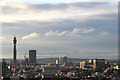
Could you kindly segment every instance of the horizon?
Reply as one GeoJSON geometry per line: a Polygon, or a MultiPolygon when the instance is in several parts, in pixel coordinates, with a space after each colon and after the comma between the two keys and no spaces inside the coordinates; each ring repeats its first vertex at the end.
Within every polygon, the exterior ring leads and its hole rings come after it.
{"type": "MultiPolygon", "coordinates": [[[[66,58],[71,59],[84,59],[82,60],[86,59],[90,59],[88,60],[93,59],[99,59],[112,60],[119,60],[117,59],[111,59],[99,58],[80,58],[70,57],[72,58],[68,57],[66,58]]],[[[36,58],[36,60],[41,59],[48,59],[46,58],[50,59],[48,58],[53,59],[59,58],[58,59],[60,58],[58,57],[45,57],[43,58],[36,58]]],[[[4,60],[9,59],[13,60],[13,58],[0,58],[0,60],[6,59],[4,60]]],[[[20,58],[16,60],[22,60],[20,59],[24,60],[24,58],[20,58]]],[[[60,57],[61,57],[61,56],[60,55],[60,57]]],[[[29,59],[29,58],[28,57],[28,59],[29,59]]]]}

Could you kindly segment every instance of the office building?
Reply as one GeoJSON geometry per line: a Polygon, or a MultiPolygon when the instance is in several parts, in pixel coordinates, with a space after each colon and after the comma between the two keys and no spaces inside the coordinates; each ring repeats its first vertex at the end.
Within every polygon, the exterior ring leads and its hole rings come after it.
{"type": "Polygon", "coordinates": [[[105,59],[93,59],[93,67],[94,69],[99,68],[105,68],[105,61],[106,63],[105,59]]]}
{"type": "Polygon", "coordinates": [[[59,64],[59,60],[57,58],[56,62],[57,66],[59,64]]]}
{"type": "Polygon", "coordinates": [[[3,76],[3,77],[6,76],[6,72],[7,68],[6,66],[6,62],[0,62],[0,77],[3,76]]]}
{"type": "Polygon", "coordinates": [[[29,63],[31,64],[32,63],[36,63],[36,50],[29,50],[29,63]]]}
{"type": "Polygon", "coordinates": [[[84,61],[80,62],[80,68],[83,69],[85,68],[86,64],[86,63],[87,62],[84,61]]]}
{"type": "Polygon", "coordinates": [[[65,64],[63,63],[67,62],[67,57],[65,56],[61,57],[59,57],[59,64],[65,64]]]}

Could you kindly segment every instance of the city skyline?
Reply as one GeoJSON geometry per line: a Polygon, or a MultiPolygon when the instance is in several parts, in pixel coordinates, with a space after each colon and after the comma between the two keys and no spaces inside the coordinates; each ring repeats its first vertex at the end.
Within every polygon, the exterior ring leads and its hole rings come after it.
{"type": "Polygon", "coordinates": [[[25,53],[27,56],[30,49],[36,49],[37,51],[37,58],[46,58],[53,57],[66,56],[76,58],[94,58],[117,59],[118,57],[118,18],[117,14],[118,7],[117,3],[103,2],[87,2],[83,3],[79,2],[72,2],[68,3],[64,2],[65,3],[58,3],[54,4],[50,3],[46,4],[39,4],[23,3],[19,3],[3,4],[2,15],[2,35],[3,35],[0,39],[1,39],[3,43],[2,48],[3,49],[2,58],[12,58],[12,47],[13,49],[12,40],[15,34],[18,40],[17,49],[17,54],[18,58],[24,58],[25,53]]]}

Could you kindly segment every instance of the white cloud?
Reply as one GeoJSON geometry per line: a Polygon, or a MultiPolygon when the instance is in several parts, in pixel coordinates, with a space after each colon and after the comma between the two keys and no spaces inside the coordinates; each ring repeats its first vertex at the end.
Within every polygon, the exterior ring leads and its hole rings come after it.
{"type": "Polygon", "coordinates": [[[22,36],[22,40],[27,39],[29,39],[33,37],[37,37],[37,33],[33,32],[35,33],[32,33],[23,37],[22,36]]]}
{"type": "Polygon", "coordinates": [[[92,26],[91,28],[75,28],[71,31],[66,31],[60,32],[56,30],[57,31],[50,31],[45,33],[45,36],[62,36],[66,35],[69,36],[73,36],[80,37],[81,32],[83,34],[84,34],[92,32],[95,30],[92,26]]]}
{"type": "Polygon", "coordinates": [[[65,35],[68,31],[64,31],[60,33],[59,32],[59,36],[61,36],[65,35]]]}
{"type": "Polygon", "coordinates": [[[66,34],[68,32],[66,31],[61,32],[55,31],[48,31],[50,32],[46,32],[45,35],[46,36],[62,36],[66,34]]]}
{"type": "Polygon", "coordinates": [[[101,32],[100,35],[105,36],[109,35],[109,32],[107,31],[103,31],[105,32],[101,32]]]}
{"type": "Polygon", "coordinates": [[[5,40],[5,37],[0,37],[0,40],[5,40]]]}
{"type": "Polygon", "coordinates": [[[74,28],[72,32],[70,32],[70,36],[73,36],[80,37],[81,32],[83,34],[84,34],[92,32],[96,29],[92,27],[90,28],[74,28]]]}
{"type": "Polygon", "coordinates": [[[48,0],[34,0],[36,1],[32,0],[27,1],[29,0],[1,0],[1,2],[23,2],[32,3],[33,5],[33,3],[37,4],[35,3],[39,4],[43,4],[47,3],[48,5],[48,3],[53,4],[61,3],[65,2],[63,3],[68,3],[81,2],[119,2],[119,0],[72,0],[66,1],[68,0],[64,1],[66,0],[52,0],[54,1],[48,0]]]}
{"type": "MultiPolygon", "coordinates": [[[[35,8],[32,8],[33,5],[22,3],[24,4],[20,3],[7,3],[3,4],[3,3],[1,4],[4,10],[3,11],[3,12],[6,11],[10,12],[13,14],[5,13],[5,14],[3,13],[1,17],[0,21],[3,22],[15,22],[23,20],[23,21],[25,20],[29,20],[33,21],[33,20],[46,22],[47,21],[60,21],[66,19],[73,19],[83,21],[91,19],[109,19],[104,17],[100,17],[97,15],[103,15],[111,13],[117,13],[117,9],[113,7],[111,10],[111,8],[112,4],[110,7],[110,9],[109,9],[106,7],[103,8],[101,4],[101,7],[89,8],[85,9],[81,7],[82,6],[76,8],[76,7],[70,4],[67,4],[70,6],[68,7],[63,10],[62,10],[58,8],[57,10],[57,8],[54,10],[55,9],[47,10],[47,6],[46,8],[41,10],[39,8],[39,10],[35,8]],[[4,7],[6,7],[10,8],[8,11],[6,8],[4,9],[4,7]],[[14,16],[11,16],[12,15],[14,16]]],[[[69,3],[71,2],[68,2],[65,4],[69,3]]],[[[58,4],[54,4],[52,5],[56,5],[58,4]]]]}
{"type": "Polygon", "coordinates": [[[72,32],[73,35],[77,34],[80,30],[80,28],[74,28],[72,32]]]}
{"type": "Polygon", "coordinates": [[[92,27],[88,29],[85,29],[81,32],[84,33],[89,33],[95,30],[96,29],[92,27]]]}
{"type": "Polygon", "coordinates": [[[79,35],[78,34],[82,33],[86,34],[84,33],[89,33],[94,31],[96,29],[92,27],[90,28],[74,28],[72,32],[70,33],[73,35],[81,36],[79,35]]]}
{"type": "Polygon", "coordinates": [[[79,37],[81,36],[78,34],[80,30],[80,28],[75,28],[72,30],[73,31],[69,33],[70,36],[74,36],[79,37]]]}
{"type": "Polygon", "coordinates": [[[68,4],[73,3],[72,1],[65,1],[64,3],[68,4]]]}

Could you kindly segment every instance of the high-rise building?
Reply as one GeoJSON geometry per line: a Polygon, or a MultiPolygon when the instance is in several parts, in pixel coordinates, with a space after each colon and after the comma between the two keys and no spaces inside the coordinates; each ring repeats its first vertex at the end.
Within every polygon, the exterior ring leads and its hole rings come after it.
{"type": "Polygon", "coordinates": [[[67,57],[65,56],[61,57],[59,57],[59,64],[65,64],[63,63],[67,62],[67,57]]]}
{"type": "Polygon", "coordinates": [[[85,68],[86,64],[86,63],[87,62],[84,61],[80,62],[80,68],[83,69],[85,68]]]}
{"type": "Polygon", "coordinates": [[[16,37],[14,37],[13,42],[14,45],[13,50],[13,63],[14,67],[16,64],[16,60],[17,52],[16,47],[17,41],[16,37]]]}
{"type": "Polygon", "coordinates": [[[29,63],[36,63],[36,50],[29,50],[29,63]]]}
{"type": "Polygon", "coordinates": [[[93,59],[93,67],[94,69],[99,68],[105,68],[105,61],[106,63],[105,59],[93,59]]]}
{"type": "Polygon", "coordinates": [[[7,68],[6,66],[6,62],[0,62],[0,77],[3,76],[3,77],[6,76],[6,72],[7,68]]]}
{"type": "Polygon", "coordinates": [[[59,64],[59,60],[57,58],[56,63],[58,66],[59,64]]]}

